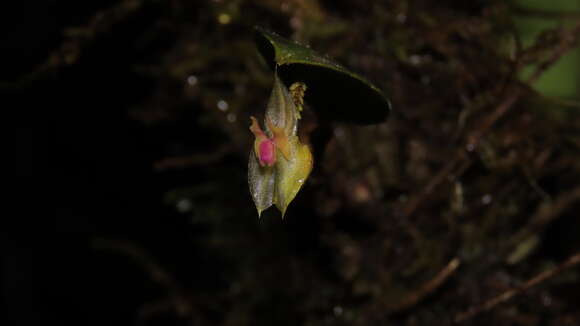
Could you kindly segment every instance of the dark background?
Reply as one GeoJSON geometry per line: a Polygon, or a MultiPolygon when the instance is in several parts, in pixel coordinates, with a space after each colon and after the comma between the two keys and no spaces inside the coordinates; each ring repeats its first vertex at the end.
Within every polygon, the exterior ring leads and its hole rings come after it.
{"type": "MultiPolygon", "coordinates": [[[[6,205],[2,218],[2,263],[3,325],[33,325],[55,323],[130,325],[449,325],[455,316],[559,263],[580,250],[578,210],[580,124],[578,87],[558,98],[520,82],[520,74],[534,65],[542,65],[578,20],[576,11],[537,11],[505,1],[388,1],[378,4],[343,1],[140,1],[24,1],[1,5],[0,96],[12,146],[4,155],[16,163],[8,168],[6,205]],[[246,184],[247,153],[250,147],[249,116],[263,114],[273,76],[254,51],[253,26],[258,24],[304,42],[372,80],[391,97],[394,111],[388,122],[377,125],[330,124],[331,140],[313,144],[325,150],[316,155],[314,172],[281,221],[273,208],[258,220],[246,184]],[[523,95],[487,130],[475,151],[461,151],[469,137],[510,93],[513,87],[521,87],[523,95]],[[401,309],[400,303],[434,276],[455,256],[463,264],[448,280],[415,303],[401,309]],[[550,27],[530,37],[519,22],[539,16],[550,27]],[[451,167],[433,191],[424,191],[447,166],[451,167]],[[227,110],[217,109],[220,101],[227,102],[227,110]],[[458,164],[451,164],[459,149],[458,164]],[[518,249],[525,255],[512,258],[518,249]]],[[[465,322],[484,325],[580,325],[578,268],[567,270],[499,307],[465,322]]],[[[316,120],[315,108],[308,110],[304,125],[313,129],[327,124],[316,120]]]]}

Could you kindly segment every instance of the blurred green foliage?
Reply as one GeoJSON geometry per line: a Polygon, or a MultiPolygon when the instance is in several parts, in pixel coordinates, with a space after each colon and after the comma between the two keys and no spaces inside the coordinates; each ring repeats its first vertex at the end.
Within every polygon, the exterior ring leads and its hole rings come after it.
{"type": "MultiPolygon", "coordinates": [[[[537,37],[544,31],[555,28],[561,25],[568,26],[578,19],[578,14],[576,14],[575,19],[570,19],[570,13],[580,13],[580,1],[574,0],[540,1],[542,0],[520,0],[516,2],[522,9],[537,13],[534,15],[524,15],[515,17],[515,23],[524,46],[530,46],[537,37]]],[[[578,100],[580,91],[580,49],[577,48],[567,53],[559,62],[552,67],[534,84],[534,88],[543,94],[551,96],[578,100]]],[[[532,67],[523,71],[524,75],[530,72],[532,67]]]]}

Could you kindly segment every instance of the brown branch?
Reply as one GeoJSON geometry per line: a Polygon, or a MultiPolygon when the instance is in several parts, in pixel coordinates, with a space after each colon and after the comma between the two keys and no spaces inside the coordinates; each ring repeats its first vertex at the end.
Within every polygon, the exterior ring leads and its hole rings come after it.
{"type": "MultiPolygon", "coordinates": [[[[510,110],[525,93],[523,88],[517,84],[508,89],[508,94],[500,103],[496,108],[467,138],[465,149],[459,149],[455,155],[431,180],[420,194],[414,198],[411,198],[403,210],[405,216],[410,216],[415,212],[436,188],[449,178],[459,163],[464,162],[462,171],[466,170],[471,163],[468,155],[466,155],[465,150],[471,152],[476,150],[482,137],[492,128],[494,124],[510,110]]],[[[544,72],[575,46],[580,38],[580,23],[577,23],[575,26],[569,29],[562,30],[560,34],[560,42],[551,53],[547,59],[537,65],[533,73],[526,81],[527,85],[537,81],[544,72]]],[[[456,177],[461,174],[457,173],[456,177]]]]}
{"type": "Polygon", "coordinates": [[[144,0],[123,0],[114,6],[96,13],[89,21],[86,25],[73,28],[64,29],[65,39],[56,49],[55,48],[43,63],[38,66],[31,72],[21,77],[17,80],[13,82],[0,82],[0,88],[11,89],[16,89],[34,81],[61,67],[75,64],[78,60],[81,54],[82,50],[92,43],[97,37],[105,33],[110,32],[115,25],[125,20],[142,7],[144,0]]]}
{"type": "Polygon", "coordinates": [[[430,280],[422,285],[422,286],[408,295],[395,305],[389,308],[388,307],[389,312],[394,313],[409,309],[411,307],[415,306],[419,302],[435,291],[447,280],[452,276],[459,266],[460,262],[459,258],[453,258],[449,263],[430,280]]]}
{"type": "MultiPolygon", "coordinates": [[[[573,28],[562,30],[560,34],[560,42],[547,59],[537,65],[535,70],[527,79],[525,83],[529,85],[537,81],[547,69],[554,65],[561,57],[577,45],[580,35],[580,22],[573,27],[573,28]]],[[[484,135],[500,118],[504,116],[509,109],[517,102],[524,93],[521,87],[515,86],[507,98],[480,124],[479,128],[472,133],[468,138],[466,148],[471,151],[476,149],[481,139],[484,135]]]]}
{"type": "Polygon", "coordinates": [[[453,171],[460,161],[462,161],[465,157],[464,151],[460,150],[453,160],[449,161],[439,172],[436,176],[432,178],[430,182],[425,186],[418,196],[411,198],[403,210],[404,216],[408,216],[412,215],[440,184],[444,182],[453,171]]]}
{"type": "Polygon", "coordinates": [[[515,103],[519,100],[522,94],[522,89],[518,87],[512,89],[511,94],[508,95],[485,120],[481,123],[477,129],[468,136],[467,144],[465,148],[471,152],[476,150],[478,146],[481,139],[487,132],[508,110],[512,108],[515,103]]]}
{"type": "Polygon", "coordinates": [[[475,316],[492,309],[499,304],[503,303],[548,279],[549,279],[565,270],[571,268],[580,263],[580,253],[576,253],[558,266],[552,269],[542,272],[525,282],[521,287],[513,288],[487,301],[481,305],[472,308],[464,312],[457,314],[454,320],[457,323],[463,322],[474,317],[475,316]]]}
{"type": "Polygon", "coordinates": [[[565,29],[560,32],[560,41],[558,45],[548,58],[543,62],[539,64],[534,72],[526,81],[529,85],[534,82],[550,67],[556,62],[565,54],[576,46],[580,38],[580,21],[575,26],[569,29],[565,29]]]}
{"type": "Polygon", "coordinates": [[[224,145],[218,148],[214,151],[210,153],[204,154],[195,154],[187,156],[182,156],[170,157],[154,162],[153,166],[155,170],[160,171],[171,169],[179,169],[196,166],[200,166],[209,165],[214,163],[220,160],[225,156],[233,152],[233,146],[229,145],[224,145]]]}
{"type": "Polygon", "coordinates": [[[128,256],[138,263],[153,281],[165,288],[168,293],[167,297],[153,303],[145,304],[140,311],[138,318],[140,320],[146,319],[154,314],[172,309],[180,316],[188,316],[192,314],[192,303],[185,291],[172,275],[168,272],[140,247],[130,242],[96,238],[98,239],[93,239],[92,248],[99,250],[108,250],[128,256]]]}
{"type": "Polygon", "coordinates": [[[574,11],[552,10],[545,10],[534,8],[527,8],[518,6],[514,6],[514,13],[517,15],[539,18],[548,19],[565,19],[576,20],[580,19],[580,11],[574,11]]]}
{"type": "Polygon", "coordinates": [[[563,194],[553,201],[546,201],[538,207],[535,213],[525,227],[515,235],[512,238],[511,242],[515,244],[519,243],[525,238],[557,218],[571,205],[580,200],[580,186],[571,191],[563,194]]]}
{"type": "Polygon", "coordinates": [[[93,248],[99,250],[107,250],[125,255],[131,258],[140,265],[151,278],[154,281],[166,288],[171,292],[181,292],[181,288],[172,276],[166,271],[149,255],[141,248],[134,244],[129,242],[98,238],[93,240],[92,245],[93,248]]]}

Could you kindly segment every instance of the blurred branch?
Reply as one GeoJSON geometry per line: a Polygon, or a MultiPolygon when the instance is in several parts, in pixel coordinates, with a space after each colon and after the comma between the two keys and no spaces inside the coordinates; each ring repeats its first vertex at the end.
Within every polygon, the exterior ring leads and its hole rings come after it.
{"type": "Polygon", "coordinates": [[[141,248],[134,244],[129,242],[98,238],[93,240],[92,247],[98,250],[107,250],[124,255],[132,259],[139,264],[152,280],[166,289],[169,294],[167,298],[145,305],[138,316],[141,320],[153,314],[168,310],[173,308],[178,315],[183,316],[187,316],[191,314],[191,309],[192,305],[184,290],[178,283],[171,274],[170,274],[148,254],[141,248]]]}
{"type": "Polygon", "coordinates": [[[430,181],[423,189],[418,196],[411,198],[406,206],[404,207],[403,212],[405,216],[409,216],[413,214],[421,205],[433,192],[436,188],[446,180],[448,180],[450,176],[455,169],[458,164],[462,161],[469,161],[468,158],[463,149],[460,149],[453,159],[448,162],[430,181]]]}
{"type": "Polygon", "coordinates": [[[449,263],[430,280],[422,285],[421,287],[409,294],[405,297],[398,303],[392,307],[388,308],[389,312],[394,313],[409,309],[414,306],[419,302],[424,299],[429,295],[434,292],[447,280],[452,276],[460,265],[460,261],[459,258],[453,258],[449,263]]]}
{"type": "Polygon", "coordinates": [[[548,102],[548,103],[556,105],[561,107],[576,108],[580,108],[580,100],[574,99],[562,98],[551,96],[541,93],[538,91],[528,86],[526,90],[535,96],[536,96],[548,102]]]}
{"type": "Polygon", "coordinates": [[[513,9],[515,14],[525,16],[536,18],[551,19],[557,19],[580,20],[580,11],[574,11],[552,10],[544,10],[536,8],[526,8],[519,6],[515,6],[513,9]]]}
{"type": "Polygon", "coordinates": [[[210,153],[202,154],[195,154],[187,156],[181,156],[171,157],[165,158],[154,163],[154,170],[161,171],[169,169],[180,169],[195,166],[203,166],[218,162],[224,158],[227,155],[233,152],[233,149],[231,145],[227,144],[228,145],[223,145],[214,151],[210,153]]]}
{"type": "Polygon", "coordinates": [[[566,107],[580,109],[580,101],[571,99],[566,99],[554,97],[547,96],[542,94],[542,97],[554,104],[562,107],[566,107]]]}
{"type": "MultiPolygon", "coordinates": [[[[523,88],[516,84],[506,90],[507,96],[500,103],[474,131],[468,136],[465,148],[468,152],[472,152],[476,150],[482,137],[492,128],[495,123],[509,111],[522,96],[525,93],[523,88]]],[[[435,189],[451,176],[457,166],[463,166],[462,170],[466,170],[471,161],[463,148],[460,148],[453,157],[431,180],[420,194],[416,197],[410,200],[403,210],[406,217],[412,215],[430,195],[435,189]]],[[[578,23],[570,29],[562,29],[559,34],[559,43],[551,52],[547,59],[537,65],[533,73],[526,81],[528,85],[538,80],[545,71],[554,64],[566,53],[575,47],[580,37],[580,23],[578,23]]],[[[456,173],[456,177],[462,173],[456,173]]]]}
{"type": "Polygon", "coordinates": [[[95,13],[94,15],[86,25],[79,27],[64,29],[65,39],[59,47],[52,51],[46,60],[31,72],[23,76],[18,80],[14,82],[0,82],[0,88],[18,88],[30,83],[59,68],[65,66],[69,66],[77,63],[82,51],[96,39],[100,35],[111,31],[114,25],[125,20],[142,7],[144,0],[123,0],[115,6],[95,13]]]}
{"type": "Polygon", "coordinates": [[[521,287],[513,288],[487,301],[481,305],[471,308],[465,312],[457,314],[454,320],[456,323],[460,323],[472,318],[477,315],[490,310],[499,304],[507,301],[519,294],[564,271],[571,268],[580,263],[580,253],[576,253],[568,258],[568,259],[555,268],[542,272],[525,282],[521,287]]]}
{"type": "MultiPolygon", "coordinates": [[[[538,64],[532,74],[525,82],[527,85],[532,84],[538,80],[546,70],[552,66],[565,54],[576,46],[580,37],[580,23],[577,23],[573,28],[567,29],[562,29],[559,34],[559,43],[551,53],[546,60],[538,64]]],[[[480,140],[491,127],[517,102],[523,93],[523,89],[517,86],[512,89],[510,94],[480,125],[468,138],[466,148],[471,151],[476,149],[480,140]]]]}
{"type": "Polygon", "coordinates": [[[574,27],[567,29],[561,29],[559,33],[559,39],[560,41],[549,57],[538,65],[535,71],[526,81],[529,85],[530,84],[538,80],[541,75],[556,62],[565,54],[576,46],[577,46],[580,38],[580,22],[577,22],[574,27]]]}
{"type": "Polygon", "coordinates": [[[531,234],[540,229],[558,217],[570,206],[574,203],[580,200],[580,186],[560,196],[555,201],[546,201],[540,204],[536,212],[525,227],[515,235],[512,238],[512,243],[515,245],[531,234]]]}

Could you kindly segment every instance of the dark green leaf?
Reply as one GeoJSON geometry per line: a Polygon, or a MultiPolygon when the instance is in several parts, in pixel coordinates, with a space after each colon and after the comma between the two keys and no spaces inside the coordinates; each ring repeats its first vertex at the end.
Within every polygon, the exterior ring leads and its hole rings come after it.
{"type": "Polygon", "coordinates": [[[295,82],[304,82],[308,88],[305,98],[305,102],[309,103],[324,119],[365,124],[383,122],[387,117],[390,110],[390,103],[381,90],[362,77],[348,70],[339,64],[307,47],[286,39],[272,32],[256,26],[256,42],[260,52],[270,66],[277,70],[278,74],[287,86],[295,82]]]}

